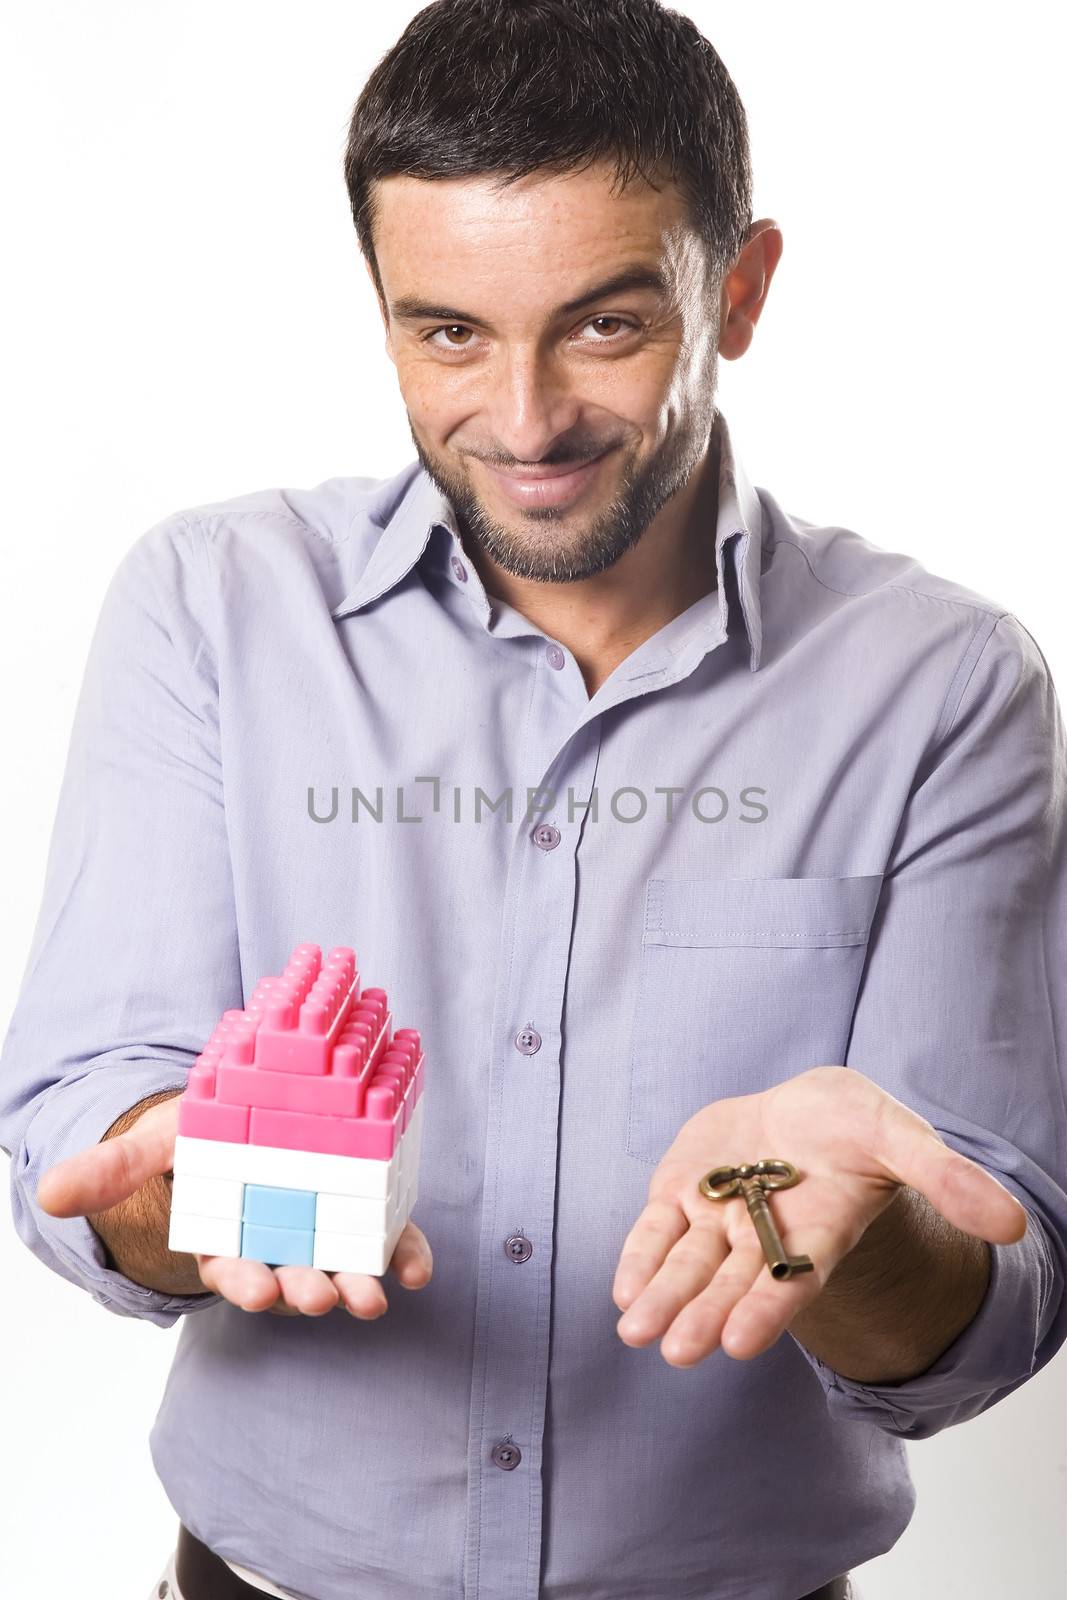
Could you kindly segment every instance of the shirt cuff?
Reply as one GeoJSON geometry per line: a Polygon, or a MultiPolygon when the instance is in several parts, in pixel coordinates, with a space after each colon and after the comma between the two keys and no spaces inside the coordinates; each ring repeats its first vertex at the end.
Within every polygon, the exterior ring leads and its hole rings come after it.
{"type": "Polygon", "coordinates": [[[182,1313],[205,1308],[223,1298],[212,1292],[184,1296],[172,1295],[139,1285],[108,1265],[105,1245],[84,1216],[57,1219],[36,1205],[37,1183],[50,1166],[98,1142],[122,1113],[157,1091],[186,1088],[187,1072],[158,1061],[114,1060],[93,1068],[79,1078],[64,1080],[45,1092],[11,1159],[11,1199],[14,1224],[19,1237],[43,1263],[73,1284],[88,1291],[94,1300],[118,1315],[133,1316],[168,1329],[182,1313]]]}
{"type": "Polygon", "coordinates": [[[925,1372],[898,1383],[868,1384],[841,1376],[794,1339],[821,1383],[830,1413],[836,1419],[872,1423],[888,1433],[920,1440],[980,1414],[1027,1380],[1033,1372],[1046,1308],[1056,1284],[1056,1271],[1042,1223],[1028,1210],[1027,1231],[1021,1240],[1012,1244],[990,1244],[991,1272],[986,1295],[973,1321],[925,1372]]]}

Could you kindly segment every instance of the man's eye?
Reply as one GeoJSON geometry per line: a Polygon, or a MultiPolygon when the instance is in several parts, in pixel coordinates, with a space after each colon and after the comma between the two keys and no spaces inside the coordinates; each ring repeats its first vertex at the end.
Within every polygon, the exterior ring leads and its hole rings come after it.
{"type": "MultiPolygon", "coordinates": [[[[438,333],[452,333],[457,332],[470,334],[471,330],[463,325],[457,324],[445,325],[431,331],[426,337],[429,342],[436,342],[436,337],[438,333]]],[[[462,344],[458,345],[450,344],[448,348],[466,348],[467,346],[462,344]]]]}
{"type": "Polygon", "coordinates": [[[630,328],[634,326],[618,316],[602,315],[592,319],[584,326],[592,326],[595,324],[613,323],[622,328],[630,328]]]}

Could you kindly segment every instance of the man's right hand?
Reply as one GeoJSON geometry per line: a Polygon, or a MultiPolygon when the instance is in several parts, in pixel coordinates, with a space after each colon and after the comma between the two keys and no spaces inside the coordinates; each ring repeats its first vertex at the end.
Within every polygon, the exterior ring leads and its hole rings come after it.
{"type": "MultiPolygon", "coordinates": [[[[140,1285],[176,1296],[212,1291],[243,1309],[287,1315],[321,1315],[342,1304],[354,1317],[376,1319],[388,1308],[382,1280],[372,1275],[341,1272],[329,1273],[307,1266],[271,1266],[248,1259],[169,1251],[170,1181],[177,1132],[179,1091],[173,1091],[164,1099],[154,1096],[119,1119],[99,1143],[64,1160],[43,1173],[35,1197],[40,1208],[56,1217],[86,1216],[107,1247],[118,1270],[140,1285]]],[[[398,1241],[389,1267],[404,1288],[423,1288],[432,1274],[432,1254],[424,1233],[409,1219],[398,1241]]]]}

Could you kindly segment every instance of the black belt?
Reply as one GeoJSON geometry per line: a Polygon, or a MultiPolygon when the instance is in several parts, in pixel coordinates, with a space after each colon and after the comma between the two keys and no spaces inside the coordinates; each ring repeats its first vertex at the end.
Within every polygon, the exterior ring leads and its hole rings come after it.
{"type": "MultiPolygon", "coordinates": [[[[179,1587],[185,1600],[264,1600],[263,1592],[239,1577],[224,1560],[193,1535],[183,1524],[179,1524],[175,1558],[175,1571],[179,1587]]],[[[799,1600],[851,1600],[851,1588],[847,1574],[832,1580],[799,1600]]],[[[167,1599],[161,1585],[161,1600],[167,1599]]]]}
{"type": "Polygon", "coordinates": [[[268,1600],[263,1591],[248,1583],[233,1572],[226,1562],[180,1523],[178,1532],[175,1555],[175,1573],[178,1585],[184,1600],[268,1600]]]}

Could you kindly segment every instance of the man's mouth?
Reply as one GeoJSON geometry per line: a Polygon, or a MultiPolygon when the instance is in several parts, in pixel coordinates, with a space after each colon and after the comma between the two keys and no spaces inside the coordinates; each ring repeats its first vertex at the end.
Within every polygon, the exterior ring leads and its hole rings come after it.
{"type": "Polygon", "coordinates": [[[568,504],[577,499],[593,479],[600,465],[611,452],[610,448],[591,460],[577,465],[531,466],[506,470],[493,467],[483,463],[497,486],[511,503],[520,506],[556,506],[568,504]]]}

